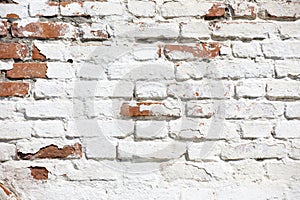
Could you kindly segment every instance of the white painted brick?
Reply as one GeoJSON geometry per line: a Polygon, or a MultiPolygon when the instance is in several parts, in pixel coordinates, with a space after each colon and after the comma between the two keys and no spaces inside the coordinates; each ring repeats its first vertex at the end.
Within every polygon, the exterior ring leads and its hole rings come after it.
{"type": "Polygon", "coordinates": [[[111,120],[94,120],[88,119],[86,120],[81,120],[69,121],[67,127],[67,136],[74,137],[91,137],[104,136],[107,138],[124,138],[134,133],[134,122],[130,120],[119,120],[115,119],[111,120]]]}
{"type": "Polygon", "coordinates": [[[276,124],[275,131],[276,138],[300,138],[299,127],[300,129],[300,121],[296,120],[291,120],[293,121],[280,121],[276,124]]]}
{"type": "Polygon", "coordinates": [[[140,17],[153,17],[155,14],[155,3],[150,1],[145,1],[129,0],[128,3],[128,8],[129,12],[130,12],[134,15],[140,17]]]}
{"type": "Polygon", "coordinates": [[[222,22],[215,25],[214,25],[212,34],[216,37],[227,38],[235,38],[256,39],[263,39],[268,38],[270,34],[274,34],[276,31],[276,27],[274,24],[266,22],[255,22],[257,23],[249,22],[222,22]]]}
{"type": "Polygon", "coordinates": [[[58,15],[59,12],[58,3],[54,2],[51,3],[47,0],[41,0],[43,1],[37,0],[33,0],[35,1],[31,1],[29,5],[29,12],[31,17],[44,16],[54,16],[58,15]]]}
{"type": "Polygon", "coordinates": [[[187,62],[183,61],[176,64],[176,80],[178,81],[182,81],[190,79],[201,79],[206,75],[207,71],[207,67],[209,67],[210,63],[204,62],[187,62]]]}
{"type": "Polygon", "coordinates": [[[296,1],[294,2],[274,1],[276,2],[270,1],[261,1],[263,2],[259,4],[261,10],[265,10],[268,14],[270,16],[275,18],[299,18],[300,14],[300,10],[299,12],[300,7],[299,2],[296,1]]]}
{"type": "Polygon", "coordinates": [[[298,60],[277,60],[279,61],[275,61],[275,68],[277,77],[300,77],[300,61],[298,60]]]}
{"type": "Polygon", "coordinates": [[[241,100],[237,101],[231,101],[225,102],[225,118],[235,119],[244,118],[248,119],[263,118],[273,119],[282,116],[284,113],[284,104],[280,102],[268,102],[258,101],[244,100],[241,100]]]}
{"type": "Polygon", "coordinates": [[[73,106],[72,102],[64,101],[61,100],[57,101],[51,101],[47,100],[45,101],[40,101],[32,103],[27,103],[24,105],[25,111],[25,115],[30,118],[67,118],[71,116],[73,112],[73,106]]]}
{"type": "Polygon", "coordinates": [[[289,102],[291,103],[287,103],[286,106],[286,117],[290,119],[291,118],[300,118],[300,113],[299,111],[300,107],[300,103],[296,102],[289,102]]]}
{"type": "Polygon", "coordinates": [[[151,139],[164,138],[168,136],[168,134],[167,123],[164,121],[137,121],[136,124],[136,137],[139,139],[151,139]]]}
{"type": "Polygon", "coordinates": [[[242,137],[245,138],[266,138],[271,137],[271,134],[273,130],[273,124],[269,122],[265,121],[246,121],[241,124],[242,133],[242,137]]]}
{"type": "Polygon", "coordinates": [[[132,97],[133,95],[133,91],[134,87],[133,83],[125,81],[111,81],[102,80],[98,81],[76,81],[74,85],[74,96],[77,97],[132,97]]]}
{"type": "Polygon", "coordinates": [[[172,163],[172,164],[162,167],[161,173],[164,178],[169,182],[177,180],[192,180],[204,182],[211,180],[209,175],[206,171],[205,169],[195,165],[187,163],[172,163]]]}
{"type": "Polygon", "coordinates": [[[237,124],[216,119],[204,119],[186,118],[181,119],[173,120],[169,122],[170,131],[169,131],[171,136],[177,139],[193,140],[202,139],[235,139],[240,137],[239,132],[239,127],[237,124]]]}
{"type": "Polygon", "coordinates": [[[257,159],[276,158],[280,158],[284,157],[285,153],[285,145],[281,143],[275,143],[257,142],[259,143],[253,142],[249,142],[251,143],[235,144],[229,144],[225,146],[222,150],[221,157],[224,160],[232,160],[247,159],[252,158],[257,159]]]}
{"type": "Polygon", "coordinates": [[[158,50],[160,50],[156,47],[150,46],[143,46],[141,48],[135,49],[134,50],[133,55],[135,60],[142,61],[150,60],[154,60],[158,59],[158,50]]]}
{"type": "Polygon", "coordinates": [[[103,65],[101,64],[97,64],[85,62],[81,62],[79,63],[74,63],[73,66],[76,72],[76,77],[81,78],[90,79],[94,79],[105,80],[106,78],[105,70],[103,65]]]}
{"type": "Polygon", "coordinates": [[[6,143],[0,143],[0,161],[3,162],[1,161],[6,161],[10,160],[15,157],[16,153],[16,149],[15,145],[6,143]]]}
{"type": "Polygon", "coordinates": [[[286,80],[275,80],[277,81],[268,82],[267,85],[267,96],[271,97],[272,98],[299,98],[300,96],[300,82],[296,81],[286,80]]]}
{"type": "Polygon", "coordinates": [[[47,65],[47,74],[46,74],[48,78],[58,78],[63,79],[74,78],[75,76],[75,71],[71,64],[67,63],[53,62],[48,62],[47,65]]]}
{"type": "Polygon", "coordinates": [[[142,24],[135,23],[121,24],[120,23],[112,25],[114,32],[115,37],[128,38],[145,39],[149,40],[157,38],[161,39],[166,38],[172,38],[174,39],[178,37],[179,33],[179,25],[174,23],[162,23],[158,24],[150,23],[140,23],[142,24]]]}
{"type": "MultiPolygon", "coordinates": [[[[54,97],[64,97],[72,95],[71,90],[72,89],[69,89],[66,82],[62,81],[52,81],[40,79],[36,81],[34,89],[34,93],[35,97],[39,98],[54,97]]],[[[71,84],[73,83],[68,83],[71,84]]]]}
{"type": "Polygon", "coordinates": [[[232,44],[232,48],[233,54],[235,57],[242,58],[254,58],[263,56],[261,49],[260,44],[256,42],[246,43],[240,42],[236,42],[232,44]]]}
{"type": "Polygon", "coordinates": [[[188,156],[191,161],[218,161],[221,159],[219,158],[221,151],[223,145],[224,147],[224,142],[220,141],[206,141],[204,142],[198,143],[194,143],[189,146],[188,147],[188,156]]]}
{"type": "Polygon", "coordinates": [[[145,141],[141,142],[119,142],[118,147],[118,158],[122,160],[130,160],[134,159],[141,160],[150,160],[148,161],[155,160],[166,160],[175,159],[180,157],[185,153],[186,149],[186,144],[184,143],[177,142],[173,141],[167,142],[152,142],[145,141]]]}
{"type": "Polygon", "coordinates": [[[85,146],[86,150],[86,154],[87,158],[94,159],[115,159],[116,157],[116,146],[115,142],[109,140],[103,137],[94,137],[92,138],[84,138],[83,141],[83,145],[85,146]]]}
{"type": "Polygon", "coordinates": [[[188,101],[186,105],[186,108],[187,116],[193,116],[210,118],[211,117],[219,114],[218,111],[220,108],[221,107],[225,105],[222,101],[218,100],[212,101],[214,100],[203,100],[201,101],[188,101]]]}
{"type": "Polygon", "coordinates": [[[260,163],[254,160],[248,160],[250,159],[246,160],[242,160],[238,161],[230,162],[230,169],[229,166],[226,166],[228,171],[232,172],[232,175],[235,180],[253,180],[251,181],[261,180],[265,177],[266,173],[264,167],[264,163],[260,163]]]}
{"type": "Polygon", "coordinates": [[[184,1],[176,2],[168,2],[164,3],[161,9],[162,15],[163,17],[168,18],[178,17],[197,16],[203,16],[207,14],[209,10],[213,5],[212,3],[199,2],[194,0],[182,0],[184,1]]]}
{"type": "Polygon", "coordinates": [[[300,168],[299,163],[295,162],[296,163],[267,163],[266,166],[267,172],[267,176],[272,180],[300,180],[300,168]]]}
{"type": "Polygon", "coordinates": [[[84,15],[85,13],[83,8],[83,4],[79,2],[69,2],[65,4],[61,4],[60,9],[61,15],[66,16],[77,16],[84,15]]]}
{"type": "Polygon", "coordinates": [[[188,188],[190,189],[186,189],[182,190],[180,195],[182,199],[183,200],[198,199],[200,197],[207,200],[213,200],[215,198],[214,195],[213,190],[212,190],[208,188],[207,189],[203,188],[188,188]]]}
{"type": "Polygon", "coordinates": [[[13,60],[9,60],[5,61],[0,61],[0,70],[9,70],[13,68],[13,62],[14,64],[13,60]]]}
{"type": "Polygon", "coordinates": [[[300,28],[300,23],[296,21],[297,22],[292,23],[290,22],[286,22],[278,23],[279,29],[280,34],[284,36],[286,38],[299,38],[300,36],[299,30],[300,28]]]}
{"type": "Polygon", "coordinates": [[[289,41],[273,41],[275,42],[267,43],[262,43],[262,49],[265,56],[265,57],[270,58],[300,58],[299,47],[300,49],[300,42],[292,41],[293,42],[289,41]]]}
{"type": "Polygon", "coordinates": [[[187,38],[201,39],[205,39],[210,38],[210,31],[208,27],[208,24],[204,22],[198,22],[193,21],[186,23],[182,24],[182,29],[181,33],[182,37],[187,38]]]}
{"type": "Polygon", "coordinates": [[[1,126],[1,130],[0,138],[6,140],[15,139],[30,138],[33,132],[32,127],[32,123],[30,122],[10,122],[2,121],[0,122],[1,126]]]}
{"type": "Polygon", "coordinates": [[[258,78],[273,77],[274,75],[274,68],[273,63],[269,62],[254,62],[250,60],[242,59],[238,59],[240,60],[234,60],[218,61],[210,63],[210,67],[207,68],[207,77],[214,78],[230,78],[234,79],[243,78],[258,78]]]}
{"type": "Polygon", "coordinates": [[[84,39],[104,39],[108,38],[107,28],[107,24],[103,23],[94,23],[90,24],[86,23],[87,24],[80,24],[80,30],[84,39]]]}
{"type": "Polygon", "coordinates": [[[288,154],[290,158],[297,160],[300,160],[300,140],[298,139],[294,139],[293,141],[292,139],[291,145],[291,149],[290,149],[288,154]]]}
{"type": "Polygon", "coordinates": [[[166,84],[158,82],[146,82],[138,81],[136,84],[136,97],[141,98],[165,98],[167,95],[167,88],[166,84]]]}
{"type": "Polygon", "coordinates": [[[87,104],[87,115],[89,116],[101,118],[111,118],[117,116],[119,116],[119,114],[122,103],[121,101],[103,100],[96,100],[94,101],[88,101],[87,104]]]}
{"type": "Polygon", "coordinates": [[[17,15],[20,18],[24,18],[28,17],[28,2],[21,2],[17,4],[6,4],[4,3],[0,5],[0,17],[3,18],[7,18],[8,15],[13,14],[17,15]]]}
{"type": "Polygon", "coordinates": [[[236,88],[236,93],[238,97],[260,97],[265,96],[266,92],[265,93],[266,84],[265,82],[258,80],[253,80],[249,79],[249,80],[242,81],[237,83],[236,88]]]}
{"type": "Polygon", "coordinates": [[[138,63],[140,62],[124,63],[114,63],[108,70],[108,77],[113,80],[117,79],[130,80],[167,80],[174,79],[175,77],[174,72],[174,68],[173,63],[165,61],[158,61],[154,62],[144,62],[138,63]]]}
{"type": "Polygon", "coordinates": [[[214,80],[210,80],[206,79],[208,80],[194,81],[187,81],[179,83],[171,84],[169,86],[167,91],[168,95],[172,95],[185,99],[210,98],[228,98],[232,96],[233,96],[234,91],[232,83],[228,81],[224,81],[220,80],[218,81],[214,80]]]}
{"type": "Polygon", "coordinates": [[[87,15],[96,16],[115,15],[122,15],[123,13],[123,9],[124,9],[120,2],[83,2],[83,7],[84,11],[87,15]]]}
{"type": "Polygon", "coordinates": [[[41,121],[37,120],[39,121],[34,121],[33,126],[33,135],[36,137],[43,137],[47,138],[58,137],[63,137],[65,136],[65,132],[63,124],[63,122],[58,120],[48,121],[41,121]]]}
{"type": "Polygon", "coordinates": [[[11,102],[1,100],[3,101],[0,104],[0,119],[13,118],[15,115],[16,117],[16,108],[15,104],[11,102]]]}

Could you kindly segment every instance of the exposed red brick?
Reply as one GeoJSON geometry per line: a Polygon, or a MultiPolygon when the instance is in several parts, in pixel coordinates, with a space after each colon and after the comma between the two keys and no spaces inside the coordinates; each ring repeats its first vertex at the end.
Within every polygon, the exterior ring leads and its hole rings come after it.
{"type": "Polygon", "coordinates": [[[48,179],[48,175],[49,171],[44,167],[29,167],[31,171],[31,176],[35,179],[40,180],[44,180],[48,179]]]}
{"type": "Polygon", "coordinates": [[[28,83],[18,82],[0,82],[0,97],[18,96],[26,96],[24,95],[28,94],[29,89],[29,85],[28,83]]]}
{"type": "Polygon", "coordinates": [[[127,103],[123,103],[122,105],[120,114],[123,116],[135,117],[152,116],[153,116],[152,112],[149,110],[140,110],[141,105],[144,105],[149,106],[155,104],[163,104],[159,102],[138,102],[136,106],[132,106],[127,103]]]}
{"type": "MultiPolygon", "coordinates": [[[[14,22],[11,27],[12,31],[12,35],[15,37],[19,37],[40,38],[47,38],[45,39],[52,38],[58,38],[64,36],[68,33],[69,33],[70,26],[68,24],[64,23],[44,22],[34,22],[27,24],[24,26],[19,25],[18,22],[14,22]]],[[[75,33],[74,31],[74,35],[75,37],[75,33]]]]}
{"type": "Polygon", "coordinates": [[[80,0],[76,0],[78,1],[66,1],[60,2],[60,5],[64,7],[65,7],[69,4],[74,3],[79,3],[77,4],[81,5],[81,8],[83,6],[83,2],[80,0]]]}
{"type": "Polygon", "coordinates": [[[58,6],[60,4],[58,2],[50,1],[49,0],[48,5],[53,6],[58,6]]]}
{"type": "Polygon", "coordinates": [[[40,159],[44,159],[67,158],[68,156],[75,155],[80,155],[78,156],[82,157],[82,148],[80,144],[77,143],[72,146],[67,145],[62,148],[58,148],[56,145],[52,145],[42,148],[37,152],[33,154],[29,153],[30,154],[23,154],[22,152],[18,152],[18,156],[19,158],[25,160],[40,159]]]}
{"type": "Polygon", "coordinates": [[[178,45],[166,45],[165,48],[165,52],[168,57],[169,52],[178,51],[191,53],[194,57],[203,58],[213,58],[219,55],[220,51],[220,45],[217,43],[203,43],[199,44],[194,45],[196,46],[178,45]]]}
{"type": "Polygon", "coordinates": [[[204,16],[207,17],[221,17],[225,16],[225,7],[220,4],[214,4],[208,11],[208,13],[204,16]]]}
{"type": "Polygon", "coordinates": [[[0,187],[8,197],[9,196],[12,194],[9,189],[8,189],[3,185],[0,183],[0,187]]]}
{"type": "Polygon", "coordinates": [[[4,59],[8,59],[12,58],[17,59],[21,59],[25,58],[28,54],[28,47],[26,45],[17,43],[0,43],[0,58],[4,59]]]}
{"type": "Polygon", "coordinates": [[[33,46],[32,55],[32,59],[37,60],[46,60],[46,56],[40,53],[40,51],[34,44],[33,46]]]}
{"type": "Polygon", "coordinates": [[[7,25],[7,21],[0,21],[0,36],[7,36],[8,32],[7,25]]]}
{"type": "Polygon", "coordinates": [[[108,34],[105,32],[101,30],[92,30],[91,33],[92,35],[99,38],[106,39],[108,38],[108,34]]]}
{"type": "Polygon", "coordinates": [[[7,13],[6,18],[11,19],[19,19],[20,18],[19,15],[12,13],[9,14],[8,15],[7,13]]]}
{"type": "Polygon", "coordinates": [[[47,67],[46,63],[14,63],[13,65],[13,69],[7,71],[6,73],[6,77],[15,79],[16,78],[46,78],[46,75],[47,67]]]}

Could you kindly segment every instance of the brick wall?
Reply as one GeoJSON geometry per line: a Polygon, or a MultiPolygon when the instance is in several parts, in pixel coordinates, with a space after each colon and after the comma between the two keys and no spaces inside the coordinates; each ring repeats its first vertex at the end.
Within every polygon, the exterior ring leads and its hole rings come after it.
{"type": "Polygon", "coordinates": [[[0,3],[0,199],[42,200],[85,199],[206,199],[300,199],[300,22],[300,2],[296,0],[259,0],[255,1],[219,0],[212,1],[196,0],[81,0],[7,0],[0,3]]]}

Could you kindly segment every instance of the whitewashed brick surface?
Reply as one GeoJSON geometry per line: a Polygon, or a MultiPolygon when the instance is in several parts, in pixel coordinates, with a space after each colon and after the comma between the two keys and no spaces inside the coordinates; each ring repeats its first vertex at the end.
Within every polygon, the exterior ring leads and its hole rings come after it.
{"type": "Polygon", "coordinates": [[[248,1],[244,0],[105,0],[6,0],[0,2],[0,184],[0,200],[95,200],[134,200],[138,199],[153,200],[233,200],[237,199],[254,200],[300,200],[300,5],[298,0],[281,1],[269,0],[248,1]]]}

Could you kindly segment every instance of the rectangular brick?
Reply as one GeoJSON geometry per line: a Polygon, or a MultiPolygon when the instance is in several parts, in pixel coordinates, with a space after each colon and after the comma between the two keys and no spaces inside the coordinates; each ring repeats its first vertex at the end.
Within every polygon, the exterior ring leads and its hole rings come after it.
{"type": "Polygon", "coordinates": [[[276,124],[275,131],[276,138],[300,138],[300,132],[299,134],[300,125],[300,121],[296,120],[290,120],[288,121],[280,121],[276,124]]]}
{"type": "Polygon", "coordinates": [[[298,102],[288,102],[290,103],[286,103],[286,112],[285,114],[288,119],[293,119],[297,118],[300,119],[300,111],[299,113],[300,107],[300,103],[298,102]]]}
{"type": "Polygon", "coordinates": [[[277,99],[296,98],[300,98],[300,83],[299,81],[287,80],[275,80],[277,81],[268,82],[267,85],[267,96],[270,98],[277,99]]]}
{"type": "Polygon", "coordinates": [[[294,78],[299,78],[300,76],[300,60],[277,60],[279,61],[275,61],[275,66],[276,76],[279,78],[287,77],[294,78]]]}
{"type": "Polygon", "coordinates": [[[21,122],[23,121],[13,122],[1,121],[0,123],[2,131],[1,130],[0,138],[1,140],[5,140],[22,139],[29,139],[31,136],[33,132],[32,129],[32,123],[30,122],[21,122]]]}
{"type": "Polygon", "coordinates": [[[13,69],[7,71],[6,73],[6,77],[11,79],[28,78],[46,78],[46,75],[47,67],[46,63],[37,63],[30,62],[26,63],[14,63],[13,65],[13,69]]]}
{"type": "Polygon", "coordinates": [[[275,41],[277,42],[268,43],[264,43],[260,44],[262,45],[263,54],[264,54],[266,58],[300,58],[300,54],[299,50],[300,46],[300,42],[294,41],[275,41]]]}
{"type": "Polygon", "coordinates": [[[273,125],[271,122],[263,121],[243,121],[245,122],[241,123],[242,134],[242,138],[267,138],[271,137],[271,134],[273,130],[273,125]]]}
{"type": "Polygon", "coordinates": [[[53,38],[75,38],[77,37],[77,33],[75,27],[70,24],[61,22],[38,22],[23,21],[19,22],[13,22],[11,28],[13,37],[38,38],[46,39],[53,38]]]}
{"type": "Polygon", "coordinates": [[[258,80],[254,79],[250,79],[243,81],[239,81],[236,86],[236,95],[239,97],[250,97],[252,98],[257,97],[261,97],[265,96],[266,92],[265,91],[266,87],[266,83],[263,81],[258,80]]]}
{"type": "Polygon", "coordinates": [[[16,146],[13,144],[4,143],[0,143],[0,150],[1,148],[0,153],[1,151],[0,156],[0,160],[1,162],[4,161],[12,160],[16,155],[16,146]]]}
{"type": "Polygon", "coordinates": [[[29,12],[31,17],[44,16],[48,16],[46,17],[53,16],[57,16],[59,13],[59,3],[54,1],[42,0],[34,0],[29,3],[29,12]]]}
{"type": "Polygon", "coordinates": [[[263,19],[282,20],[295,20],[299,18],[300,16],[300,3],[296,1],[295,2],[285,1],[266,1],[268,2],[263,2],[259,4],[260,9],[262,14],[258,16],[263,19]]]}
{"type": "Polygon", "coordinates": [[[18,96],[24,96],[28,94],[29,90],[29,83],[19,82],[0,82],[0,95],[1,97],[18,96]]]}
{"type": "Polygon", "coordinates": [[[136,124],[136,129],[135,127],[136,133],[135,134],[136,139],[159,139],[166,138],[168,135],[167,123],[164,121],[137,121],[136,124]]]}
{"type": "Polygon", "coordinates": [[[12,59],[10,58],[19,59],[23,59],[28,56],[28,48],[25,44],[13,43],[0,43],[0,58],[5,59],[12,59]]]}

